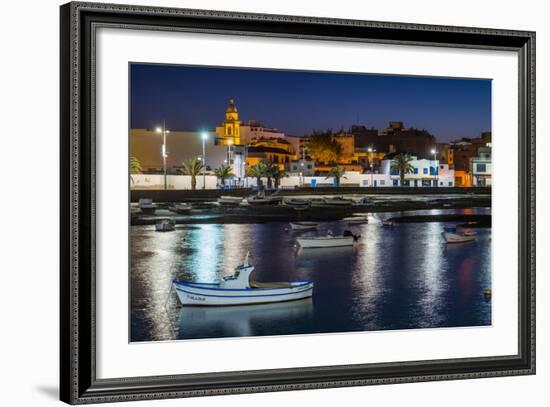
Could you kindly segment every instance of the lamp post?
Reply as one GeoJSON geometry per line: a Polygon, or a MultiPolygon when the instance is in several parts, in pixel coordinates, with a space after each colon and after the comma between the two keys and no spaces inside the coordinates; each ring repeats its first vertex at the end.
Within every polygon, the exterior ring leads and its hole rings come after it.
{"type": "Polygon", "coordinates": [[[369,163],[371,176],[370,185],[371,187],[375,186],[373,184],[373,157],[373,152],[376,152],[376,150],[371,147],[368,147],[369,157],[369,163]]]}
{"type": "Polygon", "coordinates": [[[433,148],[431,151],[431,152],[434,157],[434,158],[435,178],[435,187],[439,186],[438,185],[438,171],[439,167],[437,163],[437,149],[433,148]]]}
{"type": "Polygon", "coordinates": [[[161,150],[161,155],[163,159],[163,164],[164,186],[164,190],[168,189],[167,188],[167,156],[168,158],[166,143],[166,135],[171,132],[165,128],[165,122],[163,119],[163,124],[162,128],[157,126],[156,131],[158,133],[162,133],[163,137],[163,142],[161,150]]]}
{"type": "Polygon", "coordinates": [[[205,143],[206,139],[207,141],[208,136],[206,132],[204,132],[201,134],[202,142],[202,147],[203,167],[203,185],[202,189],[205,189],[206,183],[206,162],[205,143]]]}

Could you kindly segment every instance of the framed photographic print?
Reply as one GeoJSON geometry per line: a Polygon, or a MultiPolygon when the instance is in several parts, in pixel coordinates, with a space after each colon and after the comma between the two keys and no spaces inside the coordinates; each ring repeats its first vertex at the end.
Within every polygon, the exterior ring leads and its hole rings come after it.
{"type": "Polygon", "coordinates": [[[531,374],[535,374],[535,33],[517,31],[87,3],[62,5],[61,11],[61,400],[74,404],[531,374]]]}

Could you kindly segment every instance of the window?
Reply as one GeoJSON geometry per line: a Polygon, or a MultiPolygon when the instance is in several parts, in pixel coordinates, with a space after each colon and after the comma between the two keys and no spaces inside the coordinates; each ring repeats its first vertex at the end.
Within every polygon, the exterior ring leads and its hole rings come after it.
{"type": "Polygon", "coordinates": [[[414,170],[414,174],[418,174],[418,168],[415,167],[414,170]]]}
{"type": "Polygon", "coordinates": [[[476,172],[486,172],[486,164],[482,164],[478,163],[476,165],[476,172]]]}
{"type": "Polygon", "coordinates": [[[423,174],[428,174],[428,169],[427,168],[423,168],[423,174]]]}
{"type": "Polygon", "coordinates": [[[453,185],[452,181],[449,181],[448,184],[448,186],[453,186],[453,185]]]}
{"type": "Polygon", "coordinates": [[[368,186],[368,180],[363,180],[362,183],[364,186],[368,186]]]}
{"type": "Polygon", "coordinates": [[[380,185],[385,185],[385,180],[380,180],[380,185]]]}

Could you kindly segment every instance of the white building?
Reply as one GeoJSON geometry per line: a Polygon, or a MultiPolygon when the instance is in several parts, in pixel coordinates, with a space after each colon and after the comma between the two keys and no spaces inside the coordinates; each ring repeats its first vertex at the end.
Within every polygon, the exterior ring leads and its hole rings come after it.
{"type": "MultiPolygon", "coordinates": [[[[405,174],[403,186],[410,187],[454,187],[454,170],[450,169],[447,164],[440,164],[439,160],[418,159],[413,156],[413,160],[410,163],[413,168],[413,172],[405,174]]],[[[381,173],[390,177],[392,186],[400,186],[400,179],[399,172],[391,169],[393,159],[384,159],[381,164],[381,173]]]]}
{"type": "Polygon", "coordinates": [[[492,160],[491,147],[488,143],[486,147],[480,147],[478,151],[478,156],[470,159],[470,171],[472,175],[472,186],[492,186],[492,160]]]}

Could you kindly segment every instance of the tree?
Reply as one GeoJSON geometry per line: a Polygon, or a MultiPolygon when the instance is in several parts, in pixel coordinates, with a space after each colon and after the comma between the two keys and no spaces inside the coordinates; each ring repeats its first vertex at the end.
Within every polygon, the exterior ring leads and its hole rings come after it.
{"type": "MultiPolygon", "coordinates": [[[[130,174],[141,174],[143,172],[140,161],[135,157],[134,156],[130,156],[130,174]]],[[[133,177],[130,175],[130,179],[133,184],[134,182],[133,177]]]]}
{"type": "Polygon", "coordinates": [[[336,183],[336,187],[340,187],[340,179],[342,178],[346,178],[344,174],[345,174],[345,170],[344,170],[338,166],[334,166],[336,167],[331,168],[326,179],[333,178],[335,179],[336,183]]]}
{"type": "Polygon", "coordinates": [[[390,170],[393,174],[393,172],[398,172],[400,177],[400,186],[404,186],[405,174],[414,173],[414,168],[410,162],[414,160],[411,155],[407,153],[403,153],[394,157],[391,164],[390,170]]]}
{"type": "Polygon", "coordinates": [[[280,180],[285,177],[288,177],[288,175],[284,169],[280,169],[278,165],[272,165],[271,169],[270,174],[274,181],[275,185],[275,189],[279,189],[280,180]]]}
{"type": "Polygon", "coordinates": [[[328,163],[337,162],[342,153],[342,147],[333,136],[332,131],[328,130],[325,132],[314,132],[307,144],[308,151],[314,158],[318,162],[327,164],[328,163]]]}
{"type": "Polygon", "coordinates": [[[214,172],[217,178],[219,178],[222,186],[222,188],[224,184],[226,179],[234,176],[234,175],[230,166],[228,165],[222,165],[222,166],[215,170],[214,172]]]}
{"type": "Polygon", "coordinates": [[[247,176],[256,178],[258,187],[262,185],[262,181],[261,178],[266,176],[267,168],[266,163],[262,162],[259,162],[249,167],[247,171],[247,176]]]}
{"type": "Polygon", "coordinates": [[[191,176],[191,184],[192,190],[196,190],[196,176],[200,174],[204,166],[201,160],[199,160],[196,156],[183,163],[183,174],[191,176]]]}

